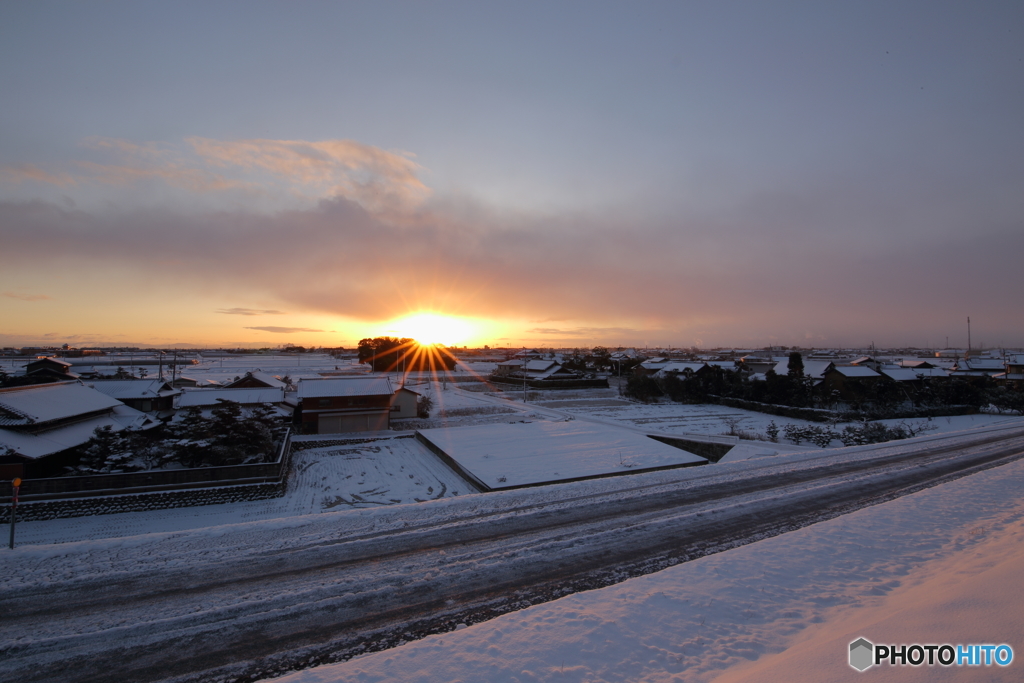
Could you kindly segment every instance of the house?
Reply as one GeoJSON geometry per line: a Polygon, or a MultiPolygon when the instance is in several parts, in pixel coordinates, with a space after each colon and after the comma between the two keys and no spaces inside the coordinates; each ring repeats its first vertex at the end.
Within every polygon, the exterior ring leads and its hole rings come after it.
{"type": "Polygon", "coordinates": [[[299,381],[298,394],[303,434],[321,434],[366,431],[382,431],[390,428],[392,404],[396,394],[387,375],[368,377],[326,378],[320,379],[303,379],[299,381]]]}
{"type": "Polygon", "coordinates": [[[28,363],[25,369],[27,376],[35,376],[47,377],[59,380],[69,380],[78,379],[78,375],[70,371],[72,364],[66,361],[54,358],[42,358],[35,361],[28,363]]]}
{"type": "Polygon", "coordinates": [[[526,364],[522,371],[528,380],[547,380],[570,379],[577,379],[580,375],[565,368],[557,362],[553,360],[529,360],[526,364]]]}
{"type": "Polygon", "coordinates": [[[838,397],[845,401],[868,400],[873,385],[882,379],[882,375],[870,367],[859,365],[841,365],[832,367],[824,373],[823,380],[825,389],[830,392],[837,392],[838,397]]]}
{"type": "MultiPolygon", "coordinates": [[[[836,367],[834,362],[830,360],[825,360],[803,359],[804,376],[813,380],[816,384],[821,382],[828,371],[836,367]]],[[[789,358],[778,362],[774,368],[775,373],[779,375],[787,375],[789,371],[789,358]]]]}
{"type": "Polygon", "coordinates": [[[666,357],[656,357],[644,361],[635,367],[633,371],[636,376],[652,376],[662,369],[672,361],[666,357]]]}
{"type": "Polygon", "coordinates": [[[869,356],[861,356],[851,361],[849,365],[869,367],[878,373],[882,365],[881,361],[869,356]]]}
{"type": "Polygon", "coordinates": [[[130,379],[124,380],[112,379],[110,380],[93,380],[89,382],[89,386],[137,410],[147,413],[157,413],[164,417],[169,417],[173,414],[174,406],[174,398],[180,394],[182,390],[173,388],[168,381],[157,379],[130,379]]]}
{"type": "Polygon", "coordinates": [[[565,368],[555,360],[531,359],[533,360],[510,360],[498,364],[494,372],[494,376],[522,380],[545,380],[578,379],[581,375],[565,368]]]}
{"type": "Polygon", "coordinates": [[[271,408],[280,416],[290,418],[294,413],[296,402],[287,398],[283,388],[248,388],[182,389],[175,402],[175,408],[178,412],[173,419],[180,420],[183,411],[192,408],[199,408],[204,415],[210,415],[214,408],[229,403],[233,403],[250,410],[261,406],[271,408]]]}
{"type": "Polygon", "coordinates": [[[919,369],[929,369],[936,368],[936,365],[928,361],[927,360],[916,360],[906,360],[900,361],[899,365],[904,368],[919,369]]]}
{"type": "Polygon", "coordinates": [[[1004,372],[999,374],[993,375],[993,379],[999,383],[1008,385],[1016,389],[1024,388],[1024,354],[1008,355],[1004,362],[1004,372]]]}
{"type": "Polygon", "coordinates": [[[517,376],[521,377],[521,371],[525,361],[518,359],[511,359],[497,364],[493,374],[498,377],[513,376],[517,376]]]}
{"type": "Polygon", "coordinates": [[[281,388],[287,390],[289,385],[277,377],[272,376],[259,370],[248,372],[239,379],[224,385],[225,388],[281,388]]]}
{"type": "Polygon", "coordinates": [[[676,376],[681,374],[687,377],[691,376],[703,370],[708,366],[705,362],[669,362],[659,369],[654,376],[661,378],[671,376],[676,376]]]}
{"type": "Polygon", "coordinates": [[[1004,360],[991,358],[975,358],[971,359],[958,359],[949,374],[951,378],[967,379],[976,382],[983,382],[987,378],[1006,373],[1006,366],[1004,360]]]}
{"type": "Polygon", "coordinates": [[[405,419],[417,417],[418,413],[420,394],[405,387],[401,387],[394,395],[391,406],[391,420],[405,419]]]}
{"type": "Polygon", "coordinates": [[[125,405],[121,402],[78,381],[61,382],[0,389],[0,463],[22,463],[25,467],[25,476],[30,478],[57,474],[64,468],[59,454],[88,442],[97,428],[110,427],[114,432],[129,429],[147,429],[158,426],[160,422],[145,414],[125,405]]]}

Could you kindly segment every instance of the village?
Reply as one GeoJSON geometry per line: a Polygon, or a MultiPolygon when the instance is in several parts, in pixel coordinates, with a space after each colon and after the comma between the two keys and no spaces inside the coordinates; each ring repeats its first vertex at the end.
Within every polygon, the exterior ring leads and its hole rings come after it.
{"type": "Polygon", "coordinates": [[[309,467],[330,469],[307,512],[385,504],[767,457],[804,450],[880,442],[995,423],[1022,412],[1024,353],[1004,350],[742,349],[432,349],[404,340],[411,351],[387,357],[370,349],[306,349],[228,350],[6,349],[0,364],[0,462],[2,495],[10,499],[10,480],[21,477],[21,515],[24,520],[258,500],[270,510],[269,499],[288,497],[309,467]],[[332,467],[338,455],[373,466],[372,480],[332,467]],[[415,355],[437,357],[437,362],[412,361],[415,355]]]}

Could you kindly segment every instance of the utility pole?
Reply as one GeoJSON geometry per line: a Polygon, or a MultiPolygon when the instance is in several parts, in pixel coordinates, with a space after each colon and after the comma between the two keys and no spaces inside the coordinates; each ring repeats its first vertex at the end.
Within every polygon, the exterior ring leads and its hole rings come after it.
{"type": "Polygon", "coordinates": [[[971,329],[970,318],[968,315],[967,319],[968,339],[968,346],[966,356],[967,360],[970,358],[971,344],[971,329]]]}

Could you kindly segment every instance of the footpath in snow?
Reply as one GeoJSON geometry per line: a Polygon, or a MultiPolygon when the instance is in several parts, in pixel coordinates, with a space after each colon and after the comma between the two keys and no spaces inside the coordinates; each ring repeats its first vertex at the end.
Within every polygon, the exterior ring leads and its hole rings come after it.
{"type": "Polygon", "coordinates": [[[1016,681],[1024,679],[1024,516],[1024,462],[1018,461],[847,515],[606,588],[579,594],[392,649],[274,679],[289,683],[338,683],[352,681],[487,681],[491,683],[537,681],[784,681],[788,682],[969,680],[1016,681]],[[1010,644],[1015,661],[1007,667],[879,666],[860,674],[847,665],[848,644],[860,636],[876,643],[1010,644]]]}

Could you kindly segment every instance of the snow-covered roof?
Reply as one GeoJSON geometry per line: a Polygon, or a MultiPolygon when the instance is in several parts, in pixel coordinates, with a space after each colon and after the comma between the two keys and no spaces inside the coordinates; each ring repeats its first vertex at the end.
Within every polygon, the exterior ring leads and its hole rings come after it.
{"type": "Polygon", "coordinates": [[[558,365],[553,360],[531,360],[526,363],[525,370],[532,372],[543,372],[548,370],[553,366],[558,365]]]}
{"type": "Polygon", "coordinates": [[[963,360],[958,361],[957,366],[959,370],[967,370],[993,372],[1000,372],[1005,370],[1005,364],[1001,359],[987,358],[973,358],[975,359],[963,360]]]}
{"type": "Polygon", "coordinates": [[[266,403],[279,403],[284,401],[284,390],[280,388],[261,388],[183,389],[176,402],[176,407],[180,409],[191,407],[213,406],[226,402],[248,405],[266,403]]]}
{"type": "Polygon", "coordinates": [[[85,443],[93,436],[95,429],[109,426],[113,431],[118,432],[127,428],[144,429],[156,426],[160,423],[145,414],[122,404],[118,403],[109,413],[47,430],[31,434],[0,428],[0,447],[9,447],[24,457],[35,459],[56,453],[85,443]]]}
{"type": "Polygon", "coordinates": [[[387,376],[375,377],[334,378],[324,379],[303,379],[299,381],[298,398],[313,398],[393,395],[394,391],[387,376]]]}
{"type": "Polygon", "coordinates": [[[120,401],[78,382],[63,382],[4,389],[0,389],[0,424],[9,426],[39,424],[110,409],[122,405],[120,401]]]}
{"type": "Polygon", "coordinates": [[[165,396],[179,394],[180,390],[172,389],[169,383],[163,380],[153,379],[130,380],[91,380],[88,385],[107,395],[121,400],[134,399],[150,399],[165,396]]]}
{"type": "Polygon", "coordinates": [[[52,357],[48,357],[44,358],[41,358],[31,362],[27,365],[41,365],[54,364],[68,368],[72,367],[72,363],[52,357]]]}
{"type": "Polygon", "coordinates": [[[706,366],[706,363],[702,362],[672,362],[665,365],[658,371],[657,375],[663,375],[675,373],[681,373],[687,370],[696,372],[706,366]]]}
{"type": "Polygon", "coordinates": [[[876,378],[881,376],[870,367],[854,365],[848,366],[835,366],[832,370],[848,378],[876,378]]]}
{"type": "Polygon", "coordinates": [[[881,374],[894,381],[900,382],[907,381],[915,381],[920,379],[919,373],[913,369],[909,368],[899,368],[901,367],[891,368],[886,368],[881,369],[881,374]]]}
{"type": "MultiPolygon", "coordinates": [[[[236,381],[241,382],[250,377],[259,381],[260,382],[265,384],[269,387],[280,388],[285,388],[287,387],[286,383],[275,377],[259,370],[246,372],[246,375],[238,380],[236,381]]],[[[232,386],[233,382],[226,385],[228,387],[232,386]]]]}
{"type": "MultiPolygon", "coordinates": [[[[824,375],[834,364],[832,360],[803,359],[804,375],[817,379],[821,379],[824,375]]],[[[789,362],[788,357],[786,359],[778,362],[774,368],[775,374],[784,375],[788,374],[789,370],[788,366],[789,362]]]]}

